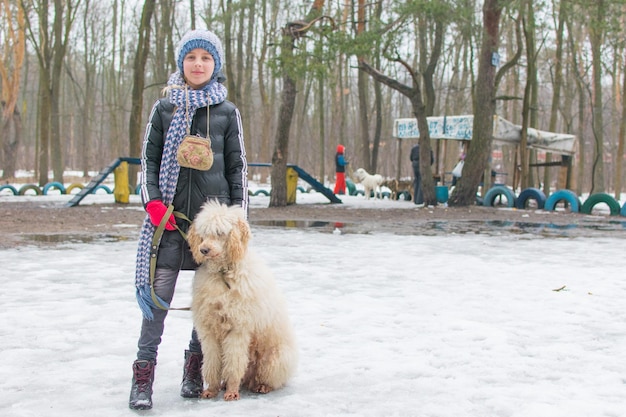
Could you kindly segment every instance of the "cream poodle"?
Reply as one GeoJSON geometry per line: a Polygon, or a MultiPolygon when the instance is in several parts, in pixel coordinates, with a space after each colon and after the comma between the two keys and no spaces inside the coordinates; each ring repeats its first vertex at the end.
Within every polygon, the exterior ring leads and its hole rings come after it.
{"type": "Polygon", "coordinates": [[[295,371],[298,359],[297,348],[285,301],[275,282],[270,270],[261,258],[248,248],[251,231],[242,208],[226,206],[216,202],[207,202],[195,218],[188,234],[188,240],[194,259],[201,265],[196,271],[193,282],[192,299],[192,310],[194,325],[201,343],[203,355],[202,373],[205,385],[202,398],[216,397],[221,389],[225,389],[224,400],[239,400],[241,386],[257,393],[267,393],[283,386],[295,371]]]}

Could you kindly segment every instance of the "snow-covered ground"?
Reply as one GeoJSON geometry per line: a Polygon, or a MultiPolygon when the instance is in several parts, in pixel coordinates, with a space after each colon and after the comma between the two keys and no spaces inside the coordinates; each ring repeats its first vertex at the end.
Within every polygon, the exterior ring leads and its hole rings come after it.
{"type": "MultiPolygon", "coordinates": [[[[357,234],[293,228],[253,227],[253,247],[265,257],[287,297],[302,356],[297,374],[286,388],[266,395],[243,394],[241,401],[187,400],[178,396],[185,348],[191,328],[190,312],[172,311],[168,318],[157,365],[153,410],[139,414],[173,417],[192,416],[380,416],[617,417],[626,415],[626,281],[623,231],[599,238],[534,236],[530,234],[401,236],[383,233],[357,234]]],[[[108,417],[137,414],[126,407],[141,315],[134,298],[134,265],[136,241],[102,241],[85,244],[74,243],[45,248],[26,246],[0,251],[2,270],[0,289],[0,416],[108,417]]],[[[189,306],[191,273],[181,273],[173,306],[189,306]]],[[[346,205],[413,208],[411,202],[369,201],[360,198],[345,198],[346,205]]],[[[0,202],[36,198],[61,201],[68,196],[1,197],[0,202]]],[[[85,205],[107,201],[113,196],[88,196],[85,205]]],[[[320,195],[298,195],[298,204],[319,200],[320,195]]],[[[252,197],[252,205],[267,206],[267,197],[252,197]]]]}

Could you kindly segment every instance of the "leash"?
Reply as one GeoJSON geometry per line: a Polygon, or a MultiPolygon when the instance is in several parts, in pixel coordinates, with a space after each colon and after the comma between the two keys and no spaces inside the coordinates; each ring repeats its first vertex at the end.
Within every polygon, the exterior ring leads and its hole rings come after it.
{"type": "MultiPolygon", "coordinates": [[[[190,311],[190,307],[179,308],[165,307],[159,302],[154,290],[154,281],[159,243],[166,225],[171,215],[177,218],[183,219],[190,223],[192,222],[185,214],[175,211],[173,204],[170,204],[160,223],[155,231],[152,241],[150,256],[150,276],[151,298],[157,307],[163,310],[171,310],[190,311]]],[[[172,224],[179,232],[184,239],[187,240],[187,234],[179,228],[177,224],[172,224]]]]}

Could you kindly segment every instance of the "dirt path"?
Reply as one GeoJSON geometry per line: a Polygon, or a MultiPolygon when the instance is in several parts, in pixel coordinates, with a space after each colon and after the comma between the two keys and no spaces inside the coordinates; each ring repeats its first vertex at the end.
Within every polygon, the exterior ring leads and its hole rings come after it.
{"type": "MultiPolygon", "coordinates": [[[[568,236],[589,236],[606,235],[626,237],[626,218],[619,216],[593,216],[576,213],[550,212],[539,210],[519,210],[477,206],[458,208],[447,207],[399,209],[359,208],[327,204],[298,204],[281,208],[251,208],[249,217],[253,226],[268,226],[304,225],[316,222],[317,226],[332,228],[342,225],[347,231],[359,233],[376,231],[403,234],[486,233],[545,233],[545,229],[552,229],[558,233],[568,229],[568,236]]],[[[106,204],[84,205],[68,208],[59,205],[31,202],[0,202],[0,249],[23,244],[47,245],[63,243],[68,241],[101,238],[136,238],[145,214],[140,204],[106,204]]]]}

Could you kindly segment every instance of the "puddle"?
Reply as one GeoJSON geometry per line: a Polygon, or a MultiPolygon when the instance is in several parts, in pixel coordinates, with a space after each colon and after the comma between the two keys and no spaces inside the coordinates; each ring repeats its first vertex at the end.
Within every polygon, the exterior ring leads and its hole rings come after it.
{"type": "Polygon", "coordinates": [[[422,235],[431,236],[455,234],[469,234],[502,235],[506,234],[515,235],[530,235],[546,237],[588,237],[605,235],[615,237],[626,237],[626,221],[619,221],[604,223],[576,224],[562,224],[507,221],[480,221],[476,220],[466,221],[426,221],[408,225],[404,223],[345,223],[322,221],[284,220],[260,220],[251,222],[252,226],[294,229],[313,229],[317,231],[330,233],[335,232],[339,229],[342,233],[365,234],[384,232],[401,235],[422,235]]]}
{"type": "MultiPolygon", "coordinates": [[[[131,238],[127,236],[104,234],[88,234],[28,234],[22,235],[22,240],[26,242],[41,244],[77,244],[100,243],[100,242],[111,243],[130,240],[131,238]]],[[[132,238],[136,240],[136,237],[132,238]]]]}

